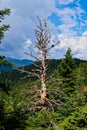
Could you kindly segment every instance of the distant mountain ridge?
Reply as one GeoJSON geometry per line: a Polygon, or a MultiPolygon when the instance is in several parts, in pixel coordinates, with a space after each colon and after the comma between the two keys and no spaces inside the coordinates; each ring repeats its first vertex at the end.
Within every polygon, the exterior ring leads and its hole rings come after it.
{"type": "Polygon", "coordinates": [[[0,71],[9,71],[15,68],[22,67],[26,66],[32,63],[33,61],[32,60],[24,59],[19,59],[11,58],[7,58],[7,61],[10,62],[14,63],[13,67],[3,65],[0,67],[0,71]]]}
{"type": "MultiPolygon", "coordinates": [[[[22,78],[27,76],[26,75],[28,74],[20,73],[21,72],[14,69],[12,71],[8,71],[8,72],[3,71],[0,76],[0,81],[5,82],[7,80],[11,82],[11,84],[17,83],[20,82],[24,82],[30,79],[24,78],[24,79],[22,78]]],[[[49,59],[48,62],[48,67],[47,74],[50,75],[56,68],[57,70],[57,68],[61,61],[61,59],[49,59]]],[[[25,70],[26,70],[30,71],[35,69],[34,63],[33,65],[31,60],[29,65],[29,61],[27,66],[24,66],[25,70]]],[[[76,58],[74,59],[77,67],[81,64],[83,63],[87,63],[87,61],[85,60],[81,60],[76,58]]],[[[33,81],[35,78],[32,78],[33,81]]]]}
{"type": "Polygon", "coordinates": [[[32,60],[24,59],[17,59],[11,58],[7,58],[8,62],[12,62],[16,64],[13,66],[18,67],[22,67],[28,65],[33,62],[32,60]]]}

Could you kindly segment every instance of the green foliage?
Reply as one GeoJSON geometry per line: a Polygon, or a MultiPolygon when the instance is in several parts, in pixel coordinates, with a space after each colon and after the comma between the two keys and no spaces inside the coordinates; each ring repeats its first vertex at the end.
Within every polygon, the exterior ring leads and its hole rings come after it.
{"type": "Polygon", "coordinates": [[[0,56],[0,67],[3,63],[3,65],[11,66],[14,65],[8,62],[7,61],[5,57],[6,56],[0,56]]]}
{"type": "Polygon", "coordinates": [[[5,115],[4,104],[3,100],[0,96],[0,129],[4,130],[4,126],[3,122],[5,119],[5,115]]]}
{"type": "Polygon", "coordinates": [[[31,117],[30,115],[26,121],[27,125],[27,129],[36,130],[43,130],[41,129],[50,130],[56,130],[57,127],[56,120],[58,118],[58,114],[56,113],[48,113],[50,112],[46,110],[42,110],[39,112],[37,112],[33,114],[32,115],[31,117]]]}
{"type": "Polygon", "coordinates": [[[4,25],[0,26],[0,43],[1,41],[1,40],[4,36],[4,32],[8,30],[10,27],[9,25],[4,25]]]}
{"type": "MultiPolygon", "coordinates": [[[[10,130],[76,130],[74,129],[80,130],[80,128],[87,128],[87,90],[86,85],[87,87],[87,80],[86,82],[87,76],[87,62],[79,61],[81,62],[75,64],[74,61],[76,59],[73,59],[71,53],[70,48],[68,54],[67,52],[64,59],[60,60],[60,66],[59,64],[59,60],[58,62],[54,60],[49,60],[48,68],[49,67],[50,67],[48,72],[46,73],[50,73],[47,76],[47,99],[48,99],[44,107],[43,106],[41,110],[34,110],[36,102],[40,99],[39,92],[40,86],[41,84],[39,80],[33,78],[33,80],[31,79],[23,79],[24,75],[25,77],[26,75],[14,70],[10,72],[2,73],[0,77],[0,80],[5,83],[9,83],[10,85],[10,89],[8,94],[7,94],[2,91],[0,91],[0,116],[1,114],[0,121],[0,129],[2,130],[6,130],[7,128],[10,130]],[[83,89],[82,88],[83,84],[85,86],[85,90],[83,89]],[[71,92],[72,88],[74,88],[73,91],[72,90],[71,92]],[[37,86],[35,89],[35,85],[37,86]],[[70,80],[65,80],[68,79],[70,80]]],[[[32,65],[25,67],[29,70],[34,68],[32,65]]]]}
{"type": "Polygon", "coordinates": [[[10,13],[10,9],[6,8],[2,10],[0,10],[0,22],[2,22],[2,20],[3,20],[5,15],[9,15],[10,13]]]}
{"type": "Polygon", "coordinates": [[[83,127],[87,128],[87,105],[80,107],[76,109],[76,111],[72,113],[69,117],[65,118],[66,119],[62,122],[61,122],[59,126],[61,126],[59,127],[67,130],[75,130],[77,128],[82,128],[80,127],[84,128],[83,127]]]}
{"type": "MultiPolygon", "coordinates": [[[[68,97],[58,85],[51,82],[50,86],[48,86],[50,91],[51,91],[49,97],[47,98],[51,99],[55,99],[55,101],[60,101],[66,104],[61,107],[57,107],[56,105],[53,105],[55,112],[51,112],[50,110],[52,109],[48,109],[46,110],[44,109],[40,111],[32,112],[26,111],[26,108],[32,108],[31,103],[29,102],[33,102],[37,101],[38,98],[34,92],[33,84],[34,86],[35,82],[32,83],[26,82],[28,83],[24,83],[17,86],[13,86],[11,90],[9,91],[9,95],[5,95],[5,93],[2,93],[1,95],[1,99],[0,101],[2,101],[1,107],[0,107],[2,112],[3,112],[1,116],[1,124],[2,130],[6,129],[8,126],[9,130],[43,130],[41,129],[48,130],[71,130],[78,127],[86,127],[87,118],[85,118],[87,113],[87,106],[85,105],[87,101],[86,98],[86,92],[84,93],[80,91],[76,91],[73,97],[68,97]],[[34,97],[36,98],[33,98],[34,97]]],[[[39,85],[39,81],[35,83],[39,85]]]]}
{"type": "MultiPolygon", "coordinates": [[[[5,24],[1,26],[0,27],[0,43],[2,39],[3,39],[5,31],[7,31],[8,30],[10,26],[9,25],[5,25],[5,24]]],[[[0,11],[0,21],[1,23],[3,19],[4,21],[5,16],[10,14],[10,9],[6,9],[8,8],[1,10],[0,11]]]]}
{"type": "Polygon", "coordinates": [[[61,75],[66,78],[69,78],[70,77],[72,72],[73,72],[73,69],[75,69],[75,63],[73,58],[72,57],[71,51],[70,48],[69,48],[66,53],[65,56],[65,58],[61,60],[61,62],[59,66],[59,70],[60,74],[61,75]]]}
{"type": "Polygon", "coordinates": [[[87,63],[81,63],[78,68],[77,67],[75,74],[76,72],[76,76],[77,82],[80,86],[83,85],[87,85],[87,63]]]}
{"type": "Polygon", "coordinates": [[[26,129],[34,130],[32,129],[36,130],[37,128],[37,130],[41,129],[42,130],[42,128],[49,130],[55,130],[56,124],[57,126],[57,122],[58,114],[56,113],[52,113],[47,110],[43,110],[35,112],[33,112],[25,111],[28,109],[26,108],[33,107],[29,105],[31,101],[37,100],[31,97],[35,96],[34,95],[33,90],[33,86],[32,89],[30,85],[34,85],[32,84],[26,83],[22,85],[18,87],[16,87],[16,86],[11,89],[9,93],[9,95],[5,95],[5,93],[4,92],[1,96],[1,102],[2,100],[4,104],[1,106],[1,110],[3,111],[1,120],[2,120],[3,124],[2,122],[1,127],[5,128],[6,130],[7,126],[9,130],[22,129],[28,130],[26,129]]]}

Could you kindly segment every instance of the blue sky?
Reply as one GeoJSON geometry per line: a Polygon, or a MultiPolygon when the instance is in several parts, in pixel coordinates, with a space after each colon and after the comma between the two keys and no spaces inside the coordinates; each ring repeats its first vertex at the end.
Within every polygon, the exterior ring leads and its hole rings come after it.
{"type": "Polygon", "coordinates": [[[48,27],[51,31],[51,44],[57,41],[58,40],[60,40],[60,44],[56,48],[52,50],[52,55],[49,57],[54,58],[60,58],[64,57],[64,55],[68,47],[70,47],[72,51],[74,57],[87,60],[87,0],[43,0],[45,1],[39,0],[24,0],[20,1],[16,0],[0,0],[0,9],[2,9],[6,7],[11,9],[11,15],[5,18],[4,23],[10,24],[11,27],[8,32],[5,33],[5,37],[2,41],[2,43],[0,46],[0,54],[4,55],[7,57],[20,58],[22,59],[27,58],[32,59],[23,53],[26,52],[31,52],[31,51],[35,54],[35,56],[38,51],[35,47],[35,38],[34,31],[38,22],[36,16],[38,16],[42,19],[46,19],[48,24],[48,27]]]}

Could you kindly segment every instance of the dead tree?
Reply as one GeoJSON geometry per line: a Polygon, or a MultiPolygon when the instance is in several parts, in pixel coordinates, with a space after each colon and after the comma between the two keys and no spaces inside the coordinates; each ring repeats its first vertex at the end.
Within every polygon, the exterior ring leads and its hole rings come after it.
{"type": "Polygon", "coordinates": [[[37,69],[33,70],[30,72],[25,70],[21,70],[22,72],[27,73],[28,73],[28,76],[35,76],[40,79],[41,83],[40,96],[40,100],[35,104],[40,105],[44,105],[46,101],[47,92],[46,81],[46,77],[47,67],[46,60],[49,54],[50,50],[59,44],[59,40],[58,42],[54,44],[50,44],[51,37],[48,29],[46,20],[43,21],[43,23],[39,17],[38,18],[39,22],[39,26],[35,26],[37,27],[35,31],[36,40],[35,45],[35,47],[37,47],[39,51],[39,57],[35,55],[34,55],[31,53],[26,52],[24,53],[30,56],[36,60],[37,62],[35,63],[36,62],[32,63],[36,66],[37,69]],[[40,66],[38,67],[38,63],[39,63],[41,64],[39,64],[40,66]]]}

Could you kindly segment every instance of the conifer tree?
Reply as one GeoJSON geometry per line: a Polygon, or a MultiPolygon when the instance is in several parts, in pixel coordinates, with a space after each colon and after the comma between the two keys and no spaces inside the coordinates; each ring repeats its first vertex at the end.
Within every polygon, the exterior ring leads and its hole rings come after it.
{"type": "Polygon", "coordinates": [[[63,77],[64,81],[63,85],[65,88],[66,89],[68,90],[66,91],[73,91],[74,89],[75,83],[75,79],[74,75],[75,77],[74,72],[75,66],[75,62],[73,58],[71,53],[71,49],[69,47],[65,55],[65,58],[62,59],[60,64],[59,67],[59,72],[62,77],[63,77]]]}
{"type": "MultiPolygon", "coordinates": [[[[1,26],[2,21],[4,20],[5,16],[10,14],[10,9],[5,8],[5,9],[0,10],[0,44],[1,42],[1,41],[4,37],[5,32],[10,28],[10,25],[2,24],[1,26]]],[[[0,55],[0,66],[3,65],[7,65],[8,66],[13,65],[7,61],[5,57],[5,56],[0,55]]],[[[1,80],[0,82],[0,90],[2,90],[7,93],[9,93],[7,91],[7,87],[5,83],[1,83],[1,80]]]]}
{"type": "MultiPolygon", "coordinates": [[[[2,21],[4,20],[5,16],[10,14],[10,9],[5,8],[5,9],[0,10],[0,44],[1,42],[1,41],[4,37],[5,32],[10,28],[10,25],[2,24],[1,26],[2,21]]],[[[0,56],[0,65],[4,64],[5,65],[9,65],[9,64],[6,60],[4,56],[0,56]]]]}

